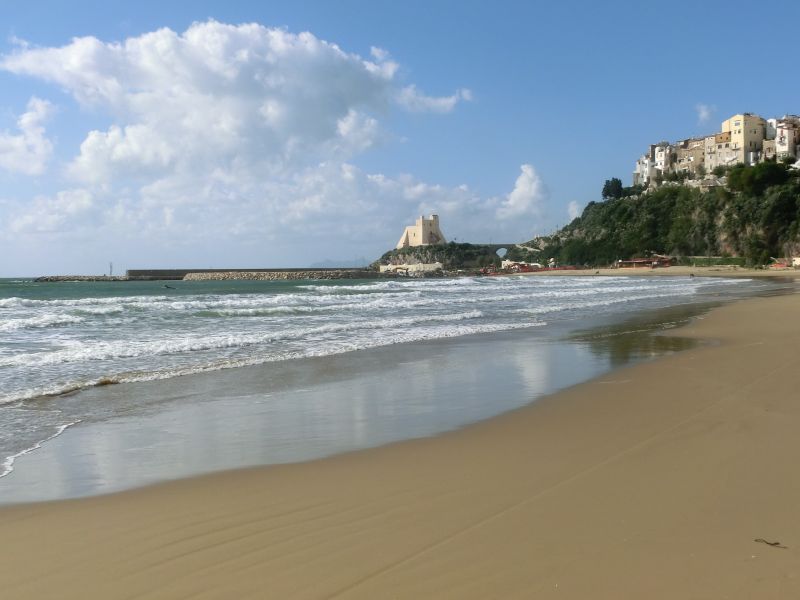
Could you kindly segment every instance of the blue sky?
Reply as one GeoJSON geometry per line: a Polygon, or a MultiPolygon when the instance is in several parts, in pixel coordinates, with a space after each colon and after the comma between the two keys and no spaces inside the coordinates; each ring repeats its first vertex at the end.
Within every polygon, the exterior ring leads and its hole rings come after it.
{"type": "Polygon", "coordinates": [[[102,272],[113,259],[117,268],[302,266],[326,260],[373,259],[394,245],[404,226],[422,212],[439,212],[445,234],[460,241],[523,241],[568,222],[570,214],[598,196],[604,180],[615,175],[629,184],[633,162],[650,142],[718,131],[720,121],[737,112],[750,111],[766,117],[800,112],[792,27],[800,16],[800,2],[673,2],[668,4],[573,2],[350,2],[0,2],[0,276],[102,272]]]}

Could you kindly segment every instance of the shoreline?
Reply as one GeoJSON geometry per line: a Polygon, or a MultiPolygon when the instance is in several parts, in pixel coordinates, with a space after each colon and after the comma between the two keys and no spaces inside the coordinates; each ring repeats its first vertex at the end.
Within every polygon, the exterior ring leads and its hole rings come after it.
{"type": "Polygon", "coordinates": [[[0,582],[12,598],[41,598],[54,589],[64,598],[116,598],[139,593],[167,598],[195,594],[244,597],[380,597],[390,592],[401,597],[535,597],[584,598],[722,596],[788,598],[800,592],[800,525],[795,518],[800,486],[790,458],[800,452],[800,409],[794,399],[800,319],[797,295],[742,300],[721,307],[669,334],[717,342],[622,369],[543,398],[530,405],[451,432],[302,463],[223,472],[109,495],[0,509],[7,549],[0,565],[0,582]],[[782,542],[784,549],[757,543],[756,538],[782,542]]]}
{"type": "Polygon", "coordinates": [[[596,268],[555,271],[543,271],[515,274],[529,276],[603,276],[660,277],[673,276],[677,277],[686,276],[738,278],[752,278],[763,279],[767,278],[784,279],[800,279],[800,270],[792,268],[782,269],[758,269],[721,265],[719,266],[701,266],[697,267],[681,266],[650,268],[596,268]]]}
{"type": "MultiPolygon", "coordinates": [[[[176,281],[237,281],[258,280],[262,281],[360,279],[365,280],[382,279],[397,280],[397,273],[382,273],[357,268],[277,268],[273,269],[251,269],[229,270],[218,269],[202,270],[136,270],[134,275],[115,276],[103,275],[54,275],[23,278],[42,283],[107,282],[176,281]]],[[[757,278],[776,278],[795,279],[800,278],[800,269],[791,268],[775,269],[761,269],[724,265],[711,266],[678,266],[651,268],[596,268],[510,273],[499,273],[494,276],[657,276],[679,276],[757,278]]],[[[482,276],[479,272],[457,274],[449,272],[429,278],[446,277],[452,278],[482,276]]]]}
{"type": "MultiPolygon", "coordinates": [[[[627,364],[642,362],[688,347],[685,339],[657,335],[706,312],[721,302],[715,294],[702,301],[593,318],[589,328],[570,321],[551,323],[549,330],[532,328],[376,347],[367,351],[306,358],[193,374],[182,377],[87,388],[72,397],[46,399],[43,406],[86,405],[86,411],[69,414],[70,426],[63,438],[57,435],[15,455],[24,461],[9,479],[0,476],[0,506],[103,495],[167,481],[240,468],[303,462],[405,440],[438,435],[494,417],[627,364]],[[97,420],[93,407],[116,406],[120,410],[97,420]]],[[[13,456],[5,470],[11,472],[13,456]]]]}

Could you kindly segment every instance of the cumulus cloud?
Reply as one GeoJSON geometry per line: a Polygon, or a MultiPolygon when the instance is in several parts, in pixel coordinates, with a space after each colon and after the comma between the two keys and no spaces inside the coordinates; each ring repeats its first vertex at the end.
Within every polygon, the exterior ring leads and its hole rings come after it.
{"type": "Polygon", "coordinates": [[[716,108],[717,107],[701,103],[697,103],[695,108],[697,115],[697,119],[698,125],[704,125],[708,123],[716,111],[716,108]]]}
{"type": "Polygon", "coordinates": [[[447,113],[453,110],[460,101],[471,101],[473,96],[469,89],[460,89],[450,96],[438,97],[428,96],[421,92],[413,84],[403,88],[397,96],[397,102],[403,107],[412,112],[422,112],[447,113]]]}
{"type": "Polygon", "coordinates": [[[14,233],[56,233],[65,231],[73,228],[75,221],[79,221],[86,225],[82,218],[85,214],[89,214],[93,206],[93,197],[88,191],[81,189],[60,191],[54,197],[40,196],[35,198],[32,206],[11,219],[10,230],[14,233]]]}
{"type": "Polygon", "coordinates": [[[117,178],[150,178],[167,173],[184,172],[206,173],[212,165],[234,165],[270,173],[336,156],[345,159],[377,142],[381,132],[373,115],[385,112],[393,94],[396,65],[379,51],[371,61],[349,53],[308,33],[295,34],[254,24],[234,26],[211,21],[193,24],[183,35],[166,28],[118,43],[105,43],[93,37],[77,38],[66,46],[55,48],[22,48],[2,59],[0,66],[10,72],[32,76],[60,85],[86,107],[107,112],[115,122],[108,130],[89,132],[69,170],[76,179],[89,182],[108,181],[117,178]]]}
{"type": "Polygon", "coordinates": [[[32,96],[27,105],[27,111],[20,116],[17,121],[18,133],[0,131],[0,169],[30,175],[40,175],[45,171],[47,163],[52,153],[53,147],[52,143],[46,136],[44,124],[53,112],[53,105],[47,101],[32,96]]]}
{"type": "Polygon", "coordinates": [[[547,196],[547,191],[541,179],[531,164],[524,164],[520,166],[521,172],[516,181],[514,188],[505,198],[501,200],[496,211],[497,219],[511,219],[539,214],[542,205],[547,196]]]}
{"type": "Polygon", "coordinates": [[[571,201],[568,205],[568,214],[570,221],[575,219],[581,216],[583,208],[581,204],[576,201],[571,201]]]}
{"type": "Polygon", "coordinates": [[[398,67],[387,51],[374,47],[366,59],[307,33],[296,34],[255,24],[236,26],[211,21],[194,24],[181,34],[166,28],[111,44],[92,37],[77,38],[63,47],[18,46],[15,52],[0,58],[0,68],[49,82],[68,92],[88,112],[108,118],[109,126],[89,131],[65,168],[70,189],[15,205],[7,222],[15,234],[85,230],[87,235],[179,240],[206,244],[212,239],[232,244],[263,244],[275,249],[310,240],[317,245],[343,239],[380,247],[395,239],[402,224],[425,211],[447,216],[450,230],[463,238],[488,231],[487,223],[496,222],[496,234],[514,239],[528,235],[530,225],[524,220],[538,213],[546,190],[532,166],[525,164],[513,190],[503,198],[482,198],[465,186],[437,186],[406,175],[368,174],[352,164],[352,159],[388,138],[381,122],[392,109],[445,113],[472,96],[465,88],[443,98],[428,96],[412,85],[401,88],[395,80],[398,67]]]}

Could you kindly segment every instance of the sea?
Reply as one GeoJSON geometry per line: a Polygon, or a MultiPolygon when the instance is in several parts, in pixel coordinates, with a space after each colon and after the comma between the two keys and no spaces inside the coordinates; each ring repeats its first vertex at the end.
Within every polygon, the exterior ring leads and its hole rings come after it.
{"type": "Polygon", "coordinates": [[[698,314],[710,304],[766,291],[773,284],[745,279],[670,277],[513,276],[351,281],[37,282],[25,279],[0,279],[0,502],[88,495],[224,468],[303,460],[453,429],[523,405],[540,396],[623,364],[677,348],[672,342],[655,351],[652,341],[631,350],[630,344],[610,345],[606,341],[645,330],[649,338],[698,314]],[[659,314],[642,325],[633,315],[659,314]],[[18,495],[22,489],[37,490],[31,497],[18,495]],[[679,314],[663,310],[689,306],[679,314]]]}

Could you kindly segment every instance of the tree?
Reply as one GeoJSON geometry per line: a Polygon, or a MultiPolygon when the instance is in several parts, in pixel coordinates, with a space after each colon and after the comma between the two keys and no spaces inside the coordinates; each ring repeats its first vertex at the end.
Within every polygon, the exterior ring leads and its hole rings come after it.
{"type": "Polygon", "coordinates": [[[767,188],[783,184],[788,180],[789,176],[785,165],[771,162],[764,162],[751,167],[743,164],[736,165],[728,173],[728,185],[731,190],[754,196],[761,196],[767,188]]]}
{"type": "Polygon", "coordinates": [[[602,199],[618,199],[622,197],[623,193],[623,188],[622,181],[618,178],[613,178],[605,181],[602,191],[602,199]]]}

